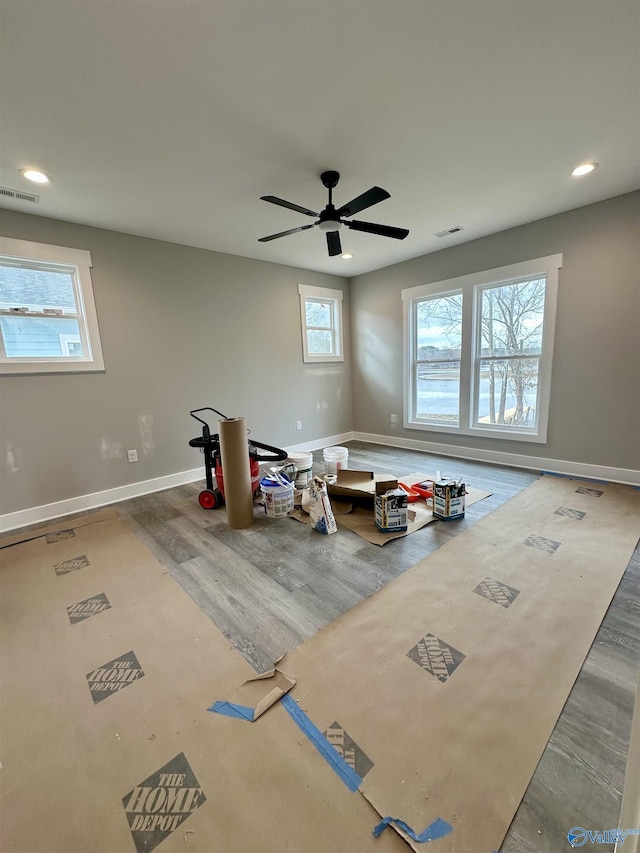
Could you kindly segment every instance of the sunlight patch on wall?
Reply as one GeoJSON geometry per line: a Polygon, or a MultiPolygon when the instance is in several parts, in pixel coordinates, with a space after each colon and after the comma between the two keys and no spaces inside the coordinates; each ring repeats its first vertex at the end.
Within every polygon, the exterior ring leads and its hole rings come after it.
{"type": "Polygon", "coordinates": [[[153,414],[150,412],[141,412],[138,418],[142,452],[144,456],[149,456],[153,454],[155,447],[152,430],[153,426],[153,414]]]}
{"type": "Polygon", "coordinates": [[[121,442],[111,441],[104,437],[101,440],[100,452],[103,460],[107,461],[115,459],[120,459],[124,457],[122,444],[121,442]]]}

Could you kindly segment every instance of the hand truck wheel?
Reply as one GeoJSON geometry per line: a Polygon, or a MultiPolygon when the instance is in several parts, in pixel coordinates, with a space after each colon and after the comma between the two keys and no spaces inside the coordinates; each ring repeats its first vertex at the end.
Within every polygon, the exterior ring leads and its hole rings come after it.
{"type": "Polygon", "coordinates": [[[221,492],[217,489],[212,490],[206,489],[199,493],[198,499],[201,506],[205,509],[214,509],[223,505],[224,503],[224,499],[221,492]]]}

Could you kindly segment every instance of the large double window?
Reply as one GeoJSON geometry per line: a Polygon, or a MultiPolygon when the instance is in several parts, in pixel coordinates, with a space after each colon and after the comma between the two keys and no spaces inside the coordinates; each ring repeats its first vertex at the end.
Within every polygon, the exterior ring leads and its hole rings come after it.
{"type": "Polygon", "coordinates": [[[537,442],[546,442],[558,278],[563,256],[556,255],[402,291],[405,310],[405,426],[409,428],[516,439],[537,442]]]}
{"type": "Polygon", "coordinates": [[[96,371],[104,368],[90,274],[91,255],[85,251],[0,237],[0,373],[30,373],[96,371]]]}

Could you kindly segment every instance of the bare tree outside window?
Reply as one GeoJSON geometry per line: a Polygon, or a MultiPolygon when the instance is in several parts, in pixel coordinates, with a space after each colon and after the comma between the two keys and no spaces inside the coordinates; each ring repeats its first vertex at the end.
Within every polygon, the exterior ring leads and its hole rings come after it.
{"type": "Polygon", "coordinates": [[[308,349],[311,354],[329,354],[334,353],[333,312],[331,303],[312,300],[307,299],[305,303],[306,324],[308,349]]]}
{"type": "Polygon", "coordinates": [[[542,340],[545,294],[545,279],[535,279],[486,288],[481,291],[481,332],[476,373],[479,384],[488,380],[488,412],[479,406],[478,421],[499,424],[508,423],[515,426],[526,426],[534,423],[540,359],[542,352],[542,340]],[[514,404],[508,408],[508,400],[514,404]]]}
{"type": "MultiPolygon", "coordinates": [[[[503,424],[526,427],[535,425],[539,363],[542,351],[542,336],[546,280],[537,278],[481,289],[479,305],[480,327],[476,357],[477,410],[476,422],[486,424],[503,424]]],[[[417,396],[416,417],[430,421],[457,424],[460,398],[460,363],[462,343],[462,293],[434,297],[421,301],[417,307],[417,396]]]]}
{"type": "Polygon", "coordinates": [[[543,444],[547,441],[550,407],[556,310],[562,254],[555,254],[402,289],[404,309],[404,365],[405,427],[411,429],[543,444]]]}
{"type": "Polygon", "coordinates": [[[421,302],[417,308],[417,396],[416,417],[432,422],[442,422],[457,426],[459,418],[460,363],[462,340],[462,294],[454,294],[429,299],[421,302]]]}

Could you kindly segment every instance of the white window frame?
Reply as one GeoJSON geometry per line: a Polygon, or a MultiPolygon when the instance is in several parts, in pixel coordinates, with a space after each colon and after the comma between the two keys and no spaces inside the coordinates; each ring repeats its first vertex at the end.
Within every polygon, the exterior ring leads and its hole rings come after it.
{"type": "MultiPolygon", "coordinates": [[[[89,251],[38,243],[0,236],[0,257],[12,260],[54,266],[72,268],[77,314],[69,315],[77,320],[84,354],[79,357],[70,356],[28,357],[19,358],[6,356],[0,334],[0,375],[58,373],[96,372],[105,370],[91,278],[92,259],[89,251]]],[[[23,314],[0,309],[3,316],[57,316],[31,312],[23,314]]]]}
{"type": "Polygon", "coordinates": [[[404,375],[404,428],[462,435],[469,435],[545,444],[547,440],[559,273],[563,263],[562,253],[545,257],[402,290],[404,322],[403,327],[404,353],[403,371],[404,375]],[[474,387],[475,363],[478,341],[481,334],[479,319],[481,293],[486,287],[505,285],[520,279],[537,276],[546,277],[543,337],[538,380],[537,429],[533,430],[500,424],[478,425],[473,420],[477,391],[474,387]],[[461,292],[463,297],[459,425],[429,424],[415,418],[415,357],[417,338],[417,304],[426,297],[454,295],[461,292]]]}
{"type": "Polygon", "coordinates": [[[303,363],[321,363],[344,362],[343,327],[343,316],[342,312],[343,292],[339,290],[298,284],[298,290],[300,298],[303,356],[303,363]],[[312,328],[306,325],[306,305],[307,301],[320,301],[331,306],[331,328],[333,343],[333,352],[329,354],[317,354],[308,352],[307,331],[312,328]]]}

